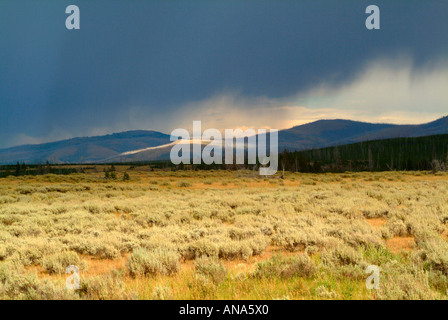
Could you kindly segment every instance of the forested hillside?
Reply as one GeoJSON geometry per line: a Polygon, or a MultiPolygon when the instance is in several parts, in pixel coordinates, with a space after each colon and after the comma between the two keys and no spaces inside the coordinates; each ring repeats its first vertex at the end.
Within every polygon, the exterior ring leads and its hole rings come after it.
{"type": "Polygon", "coordinates": [[[279,161],[280,169],[284,169],[290,171],[313,172],[328,171],[338,172],[343,171],[362,171],[366,170],[373,171],[402,170],[434,170],[438,171],[447,169],[448,161],[448,135],[435,135],[415,138],[398,138],[383,140],[377,140],[311,150],[290,152],[285,151],[281,153],[279,161]]]}

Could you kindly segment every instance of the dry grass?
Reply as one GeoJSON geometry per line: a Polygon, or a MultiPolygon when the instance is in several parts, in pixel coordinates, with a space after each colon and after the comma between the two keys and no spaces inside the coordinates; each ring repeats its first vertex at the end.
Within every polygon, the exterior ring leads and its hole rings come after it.
{"type": "Polygon", "coordinates": [[[370,264],[380,265],[383,287],[374,296],[386,299],[445,298],[448,285],[448,244],[446,239],[448,218],[448,176],[406,172],[323,174],[286,174],[285,179],[260,177],[245,171],[151,171],[149,167],[116,166],[118,173],[129,172],[130,182],[104,180],[101,167],[87,173],[64,176],[12,177],[0,180],[0,298],[47,299],[118,299],[125,298],[160,299],[371,299],[374,295],[365,288],[365,267],[370,264]],[[84,286],[78,293],[64,290],[66,274],[60,272],[65,261],[79,261],[84,286]],[[30,288],[19,286],[25,279],[30,283],[30,288]],[[197,267],[197,261],[202,261],[203,267],[197,267]],[[395,289],[387,293],[393,283],[395,289]]]}

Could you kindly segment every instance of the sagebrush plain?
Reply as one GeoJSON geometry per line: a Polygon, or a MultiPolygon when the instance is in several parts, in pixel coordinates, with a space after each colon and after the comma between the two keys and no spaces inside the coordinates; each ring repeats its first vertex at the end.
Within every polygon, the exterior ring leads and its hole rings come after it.
{"type": "Polygon", "coordinates": [[[326,174],[285,173],[284,180],[280,176],[260,177],[257,172],[242,170],[174,171],[152,170],[148,167],[131,167],[118,165],[113,179],[106,179],[103,166],[96,166],[78,174],[11,177],[0,179],[0,298],[5,299],[447,299],[448,290],[448,174],[425,172],[374,172],[326,174]],[[71,291],[66,288],[66,268],[75,264],[80,270],[80,289],[71,291]],[[366,289],[366,268],[369,264],[380,267],[380,289],[366,289]],[[129,180],[123,181],[124,171],[129,175],[129,180]]]}

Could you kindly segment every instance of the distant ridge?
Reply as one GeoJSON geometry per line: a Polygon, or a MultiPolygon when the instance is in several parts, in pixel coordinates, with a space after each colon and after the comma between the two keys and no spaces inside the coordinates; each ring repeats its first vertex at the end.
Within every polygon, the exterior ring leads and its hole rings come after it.
{"type": "Polygon", "coordinates": [[[448,116],[444,117],[429,123],[418,125],[408,125],[378,124],[348,120],[321,120],[284,130],[279,132],[279,145],[280,149],[296,150],[304,150],[346,144],[365,141],[405,137],[416,137],[448,133],[448,116]]]}
{"type": "Polygon", "coordinates": [[[13,163],[16,161],[24,161],[30,163],[35,163],[49,161],[53,163],[83,163],[96,162],[131,150],[144,149],[150,147],[154,147],[170,143],[170,135],[154,131],[137,130],[117,133],[101,136],[74,138],[60,141],[33,145],[24,145],[0,150],[0,163],[13,163]]]}
{"type": "MultiPolygon", "coordinates": [[[[163,160],[169,159],[169,154],[171,147],[170,135],[155,131],[136,130],[100,136],[75,138],[55,142],[32,145],[24,145],[0,150],[0,164],[11,164],[18,162],[35,163],[49,161],[53,163],[87,163],[116,161],[121,162],[163,160]]],[[[320,120],[310,123],[279,131],[279,151],[288,150],[306,150],[366,141],[405,137],[416,137],[443,134],[448,134],[448,115],[432,122],[416,125],[379,124],[340,119],[330,120],[320,120]]]]}

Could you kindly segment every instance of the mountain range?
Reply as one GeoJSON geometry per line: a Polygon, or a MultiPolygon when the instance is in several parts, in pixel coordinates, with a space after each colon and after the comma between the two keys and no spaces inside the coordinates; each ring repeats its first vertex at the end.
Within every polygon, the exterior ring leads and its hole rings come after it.
{"type": "MultiPolygon", "coordinates": [[[[35,163],[49,161],[53,163],[95,163],[163,160],[169,159],[169,154],[173,144],[170,140],[170,135],[154,131],[139,130],[123,132],[100,136],[76,138],[54,142],[39,144],[18,146],[4,149],[0,149],[0,164],[13,164],[17,162],[35,163]]],[[[448,115],[432,122],[416,125],[379,124],[347,120],[320,120],[310,123],[279,131],[279,150],[304,150],[374,140],[404,137],[417,137],[448,133],[448,115]]]]}

